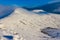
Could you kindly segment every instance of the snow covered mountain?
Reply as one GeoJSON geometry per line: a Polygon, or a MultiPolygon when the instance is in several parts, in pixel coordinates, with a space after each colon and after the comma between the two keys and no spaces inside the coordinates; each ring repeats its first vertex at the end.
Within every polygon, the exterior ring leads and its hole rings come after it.
{"type": "Polygon", "coordinates": [[[32,10],[32,12],[33,12],[40,15],[49,14],[49,13],[43,10],[32,10]]]}
{"type": "MultiPolygon", "coordinates": [[[[48,40],[46,39],[51,40],[58,40],[56,39],[60,40],[60,37],[56,38],[51,38],[51,36],[46,35],[48,34],[43,34],[41,31],[41,29],[43,29],[47,27],[56,28],[60,28],[60,21],[59,23],[60,19],[60,15],[56,14],[43,15],[39,15],[32,12],[26,10],[22,8],[17,8],[13,11],[15,12],[12,12],[12,14],[5,18],[0,20],[0,26],[1,24],[0,28],[3,30],[5,30],[5,32],[3,32],[3,35],[9,35],[10,34],[14,36],[13,40],[14,39],[19,40],[17,39],[22,40],[48,40]],[[6,32],[8,33],[5,33],[6,32]]],[[[49,32],[48,31],[48,33],[49,33],[49,32]]],[[[51,32],[50,31],[50,33],[51,33],[51,32]]],[[[53,33],[53,35],[54,35],[54,34],[53,33]]]]}

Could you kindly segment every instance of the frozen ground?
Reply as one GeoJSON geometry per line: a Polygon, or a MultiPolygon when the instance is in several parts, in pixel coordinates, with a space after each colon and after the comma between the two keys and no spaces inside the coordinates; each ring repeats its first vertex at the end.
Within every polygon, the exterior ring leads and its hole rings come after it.
{"type": "Polygon", "coordinates": [[[18,40],[17,38],[21,38],[19,40],[60,40],[60,38],[51,38],[51,37],[47,35],[42,33],[41,30],[42,29],[46,28],[47,27],[56,28],[60,29],[60,15],[55,14],[43,15],[34,14],[34,13],[27,11],[21,8],[17,8],[11,15],[5,18],[0,20],[0,28],[1,28],[6,32],[2,32],[3,34],[1,35],[13,35],[14,36],[14,40],[18,40]],[[16,34],[17,34],[17,35],[16,36],[16,34]]]}

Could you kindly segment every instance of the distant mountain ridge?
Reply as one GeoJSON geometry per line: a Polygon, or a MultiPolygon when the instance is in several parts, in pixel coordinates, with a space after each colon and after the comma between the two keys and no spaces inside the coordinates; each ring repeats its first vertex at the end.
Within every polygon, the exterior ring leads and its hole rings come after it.
{"type": "Polygon", "coordinates": [[[43,6],[38,6],[33,8],[29,8],[23,7],[24,8],[31,11],[34,10],[39,9],[52,13],[60,14],[60,10],[59,12],[60,8],[59,10],[60,6],[60,2],[54,2],[56,3],[47,4],[43,6]]]}
{"type": "MultiPolygon", "coordinates": [[[[51,13],[57,13],[57,14],[60,14],[60,11],[59,11],[60,9],[59,8],[60,8],[60,2],[56,2],[56,3],[48,4],[41,7],[39,8],[51,13]],[[58,9],[59,9],[59,10],[58,9]]],[[[39,7],[37,8],[38,9],[39,7]]]]}

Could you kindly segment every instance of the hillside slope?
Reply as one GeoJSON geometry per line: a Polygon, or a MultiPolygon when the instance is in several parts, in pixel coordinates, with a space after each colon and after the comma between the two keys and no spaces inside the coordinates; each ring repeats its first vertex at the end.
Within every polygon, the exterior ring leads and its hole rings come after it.
{"type": "Polygon", "coordinates": [[[9,16],[5,18],[0,20],[0,24],[1,23],[0,25],[1,25],[5,26],[2,28],[2,26],[0,26],[2,29],[10,30],[8,31],[11,32],[16,32],[17,33],[25,39],[28,40],[48,40],[46,39],[51,40],[56,40],[54,39],[58,40],[56,38],[52,38],[49,36],[42,33],[41,34],[41,29],[48,27],[56,28],[60,28],[60,15],[54,14],[45,15],[41,15],[35,14],[26,10],[21,8],[16,8],[18,9],[14,9],[16,10],[9,16]],[[45,37],[46,37],[46,38],[45,39],[45,37]]]}

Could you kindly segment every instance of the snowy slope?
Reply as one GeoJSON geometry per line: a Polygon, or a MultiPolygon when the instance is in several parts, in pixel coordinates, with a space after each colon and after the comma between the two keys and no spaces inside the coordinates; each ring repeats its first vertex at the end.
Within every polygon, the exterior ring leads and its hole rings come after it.
{"type": "Polygon", "coordinates": [[[37,10],[32,10],[32,12],[33,12],[40,15],[43,14],[43,15],[46,14],[51,14],[45,11],[40,9],[39,10],[35,9],[37,10]]]}
{"type": "MultiPolygon", "coordinates": [[[[60,28],[60,15],[54,14],[44,15],[40,15],[33,13],[21,8],[16,8],[18,9],[14,9],[16,10],[9,16],[5,18],[0,20],[0,23],[2,24],[0,24],[1,25],[4,25],[3,26],[4,27],[0,26],[1,28],[4,29],[7,30],[12,33],[12,34],[17,33],[26,40],[48,40],[46,39],[51,40],[56,40],[54,39],[58,40],[57,39],[59,40],[59,38],[52,38],[49,36],[45,34],[41,33],[41,29],[48,27],[56,28],[60,28]]],[[[18,40],[18,39],[17,38],[17,40],[18,40]]]]}

